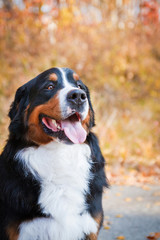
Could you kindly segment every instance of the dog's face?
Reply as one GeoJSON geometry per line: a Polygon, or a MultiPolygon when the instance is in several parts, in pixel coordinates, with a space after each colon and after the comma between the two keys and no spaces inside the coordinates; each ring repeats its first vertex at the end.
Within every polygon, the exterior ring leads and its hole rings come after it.
{"type": "Polygon", "coordinates": [[[74,143],[83,143],[86,139],[87,135],[92,127],[94,126],[94,115],[91,103],[88,89],[82,82],[77,74],[70,69],[64,68],[52,68],[42,73],[21,87],[17,90],[14,102],[12,103],[9,115],[11,119],[11,123],[9,128],[11,137],[22,139],[30,143],[43,144],[49,143],[51,141],[60,141],[74,143]]]}

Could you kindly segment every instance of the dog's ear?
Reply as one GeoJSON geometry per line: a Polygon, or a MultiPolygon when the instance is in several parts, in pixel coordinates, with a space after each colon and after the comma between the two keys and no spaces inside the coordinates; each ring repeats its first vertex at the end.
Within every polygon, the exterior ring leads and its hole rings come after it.
{"type": "Polygon", "coordinates": [[[12,104],[11,105],[10,109],[9,114],[8,114],[11,120],[9,127],[10,136],[15,136],[17,140],[18,139],[19,139],[24,135],[25,129],[23,118],[24,116],[24,112],[28,104],[28,93],[27,89],[24,85],[18,89],[16,93],[15,98],[12,104]]]}
{"type": "Polygon", "coordinates": [[[25,103],[26,95],[26,91],[24,86],[23,86],[19,88],[18,89],[16,92],[14,101],[12,102],[8,116],[10,117],[11,121],[16,118],[17,114],[18,116],[21,111],[22,111],[22,107],[23,108],[25,104],[23,103],[25,103]]]}

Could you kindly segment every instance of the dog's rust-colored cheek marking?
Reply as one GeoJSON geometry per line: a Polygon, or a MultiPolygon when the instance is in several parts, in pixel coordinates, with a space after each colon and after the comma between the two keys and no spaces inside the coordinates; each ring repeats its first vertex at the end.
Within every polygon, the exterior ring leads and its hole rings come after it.
{"type": "Polygon", "coordinates": [[[99,213],[99,214],[96,215],[98,216],[93,217],[96,222],[98,226],[98,228],[97,233],[91,233],[91,234],[87,236],[87,240],[97,240],[98,238],[99,231],[103,220],[103,213],[99,213]]]}
{"type": "Polygon", "coordinates": [[[44,114],[48,116],[57,120],[61,119],[61,114],[60,105],[59,103],[58,94],[57,94],[46,103],[38,106],[34,109],[29,117],[28,124],[28,128],[29,128],[27,136],[27,140],[32,141],[38,144],[46,144],[55,139],[45,133],[41,124],[39,120],[39,116],[40,114],[44,114]]]}
{"type": "Polygon", "coordinates": [[[38,144],[43,144],[47,143],[52,140],[47,136],[49,135],[45,134],[40,125],[39,120],[39,115],[41,111],[42,106],[41,105],[37,107],[33,110],[33,111],[29,117],[28,122],[28,127],[27,140],[32,142],[32,141],[38,144]]]}
{"type": "Polygon", "coordinates": [[[58,79],[58,77],[55,73],[51,73],[49,76],[49,80],[53,81],[57,81],[58,79]]]}
{"type": "Polygon", "coordinates": [[[38,126],[38,127],[36,126],[35,128],[35,125],[31,125],[29,128],[27,138],[28,141],[34,142],[39,145],[47,144],[48,143],[52,141],[53,141],[54,138],[44,133],[42,129],[38,126]]]}
{"type": "Polygon", "coordinates": [[[8,227],[7,228],[7,233],[9,240],[18,240],[19,235],[18,228],[18,224],[13,224],[15,225],[12,225],[8,227]]]}
{"type": "Polygon", "coordinates": [[[77,73],[73,73],[73,77],[75,81],[78,81],[80,79],[78,74],[77,73]]]}

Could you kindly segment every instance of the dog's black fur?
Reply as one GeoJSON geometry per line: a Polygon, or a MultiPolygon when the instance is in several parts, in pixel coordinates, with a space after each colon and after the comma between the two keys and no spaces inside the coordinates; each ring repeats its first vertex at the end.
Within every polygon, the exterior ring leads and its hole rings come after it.
{"type": "MultiPolygon", "coordinates": [[[[38,125],[44,133],[42,133],[42,137],[46,141],[41,143],[39,140],[41,138],[32,137],[32,128],[30,131],[29,118],[37,106],[47,103],[51,98],[53,99],[56,94],[62,87],[62,77],[57,67],[44,72],[18,89],[11,107],[9,114],[11,121],[9,128],[9,137],[6,145],[0,157],[0,240],[17,240],[19,235],[19,227],[21,223],[37,218],[45,217],[48,218],[49,216],[44,214],[42,209],[38,204],[38,200],[41,190],[41,183],[33,176],[31,172],[27,172],[27,175],[22,161],[18,161],[15,157],[18,152],[23,149],[31,146],[38,147],[42,144],[52,141],[57,137],[62,140],[66,141],[68,140],[67,144],[71,144],[68,138],[67,140],[63,133],[58,132],[59,136],[49,133],[51,132],[46,132],[41,123],[41,115],[38,116],[39,120],[38,125]],[[52,84],[57,84],[52,93],[47,91],[45,86],[48,86],[49,82],[49,77],[53,72],[58,76],[59,82],[53,80],[52,84]]],[[[102,197],[103,188],[108,186],[104,171],[104,166],[105,162],[101,152],[97,138],[91,131],[91,129],[94,125],[94,114],[89,95],[88,88],[78,79],[78,84],[80,84],[82,90],[86,93],[90,108],[90,117],[85,124],[87,131],[87,137],[86,142],[89,146],[91,150],[91,156],[93,163],[90,174],[94,175],[93,176],[89,183],[89,191],[87,192],[85,197],[87,205],[87,210],[98,223],[100,229],[103,220],[102,197]]],[[[67,69],[66,73],[70,82],[76,86],[77,86],[77,81],[72,78],[73,71],[67,69]]],[[[92,239],[92,236],[87,235],[84,239],[92,239]]]]}

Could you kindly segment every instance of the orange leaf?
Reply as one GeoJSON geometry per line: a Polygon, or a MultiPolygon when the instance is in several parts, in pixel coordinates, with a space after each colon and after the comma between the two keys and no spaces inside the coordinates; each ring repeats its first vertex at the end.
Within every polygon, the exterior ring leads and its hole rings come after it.
{"type": "Polygon", "coordinates": [[[123,236],[119,236],[115,239],[124,240],[126,238],[123,236]]]}
{"type": "Polygon", "coordinates": [[[147,191],[151,189],[150,188],[149,186],[143,186],[142,189],[147,191]]]}
{"type": "Polygon", "coordinates": [[[127,202],[131,202],[133,200],[130,198],[125,198],[126,203],[127,202]]]}
{"type": "Polygon", "coordinates": [[[151,232],[149,236],[147,236],[147,239],[154,240],[156,240],[160,238],[160,232],[153,232],[152,234],[151,232]]]}
{"type": "Polygon", "coordinates": [[[121,196],[121,193],[117,192],[119,193],[116,193],[116,196],[121,196]]]}
{"type": "Polygon", "coordinates": [[[116,217],[118,218],[122,218],[124,216],[120,214],[117,214],[116,217]]]}
{"type": "Polygon", "coordinates": [[[105,226],[104,228],[105,230],[109,230],[111,228],[109,226],[105,226]]]}

